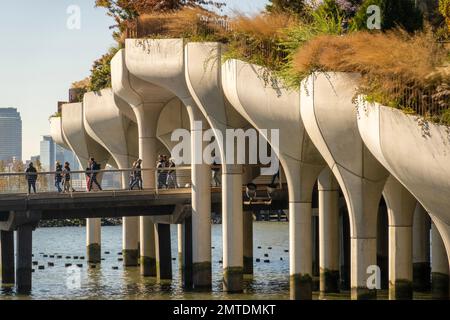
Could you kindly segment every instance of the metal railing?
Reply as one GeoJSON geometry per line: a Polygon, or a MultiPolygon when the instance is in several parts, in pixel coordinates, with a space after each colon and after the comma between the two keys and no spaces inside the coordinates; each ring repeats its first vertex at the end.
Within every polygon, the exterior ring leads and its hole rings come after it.
{"type": "Polygon", "coordinates": [[[159,190],[170,189],[185,188],[191,186],[191,166],[181,166],[173,168],[112,169],[108,170],[80,171],[70,171],[70,179],[64,179],[64,173],[52,171],[51,172],[21,173],[14,172],[10,173],[0,173],[0,194],[15,194],[34,193],[33,184],[37,193],[58,193],[89,192],[89,186],[92,180],[91,192],[100,191],[113,191],[136,190],[154,190],[157,194],[159,190]],[[153,175],[155,183],[151,188],[146,182],[153,175]],[[100,188],[95,184],[96,180],[100,186],[100,188]]]}
{"type": "Polygon", "coordinates": [[[389,87],[384,91],[387,93],[386,98],[396,107],[409,111],[427,119],[440,116],[450,108],[450,87],[443,83],[439,85],[430,87],[426,87],[418,83],[408,81],[397,78],[387,80],[389,87]]]}

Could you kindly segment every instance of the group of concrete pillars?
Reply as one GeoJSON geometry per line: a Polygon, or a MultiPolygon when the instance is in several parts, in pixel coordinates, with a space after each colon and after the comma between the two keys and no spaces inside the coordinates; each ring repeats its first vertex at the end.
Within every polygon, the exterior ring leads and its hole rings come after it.
{"type": "Polygon", "coordinates": [[[18,226],[16,234],[17,238],[16,253],[15,255],[14,236],[14,231],[0,231],[1,237],[1,244],[0,255],[2,284],[15,284],[18,293],[26,293],[30,292],[32,284],[32,234],[34,226],[30,224],[18,226]]]}

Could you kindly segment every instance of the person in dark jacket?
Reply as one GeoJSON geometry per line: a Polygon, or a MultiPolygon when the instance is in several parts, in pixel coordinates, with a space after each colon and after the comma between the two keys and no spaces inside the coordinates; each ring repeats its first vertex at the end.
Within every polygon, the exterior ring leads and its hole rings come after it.
{"type": "Polygon", "coordinates": [[[62,173],[63,179],[63,183],[64,193],[69,192],[75,192],[75,190],[72,186],[71,181],[71,175],[70,173],[71,171],[69,162],[65,162],[64,167],[62,173]]]}
{"type": "Polygon", "coordinates": [[[102,191],[101,185],[100,184],[97,180],[97,175],[99,170],[101,169],[99,164],[96,162],[94,158],[91,158],[89,163],[90,175],[89,183],[88,188],[89,193],[92,189],[94,182],[100,191],[102,191]]]}
{"type": "Polygon", "coordinates": [[[55,168],[55,186],[57,189],[59,194],[60,193],[62,192],[61,184],[62,180],[62,174],[63,168],[60,162],[58,161],[56,161],[55,168]]]}
{"type": "Polygon", "coordinates": [[[34,193],[36,193],[36,182],[38,177],[36,168],[34,167],[32,162],[30,162],[28,167],[26,170],[26,176],[28,184],[28,194],[32,193],[31,192],[31,188],[33,188],[34,193]]]}
{"type": "Polygon", "coordinates": [[[142,173],[142,161],[143,160],[139,159],[133,164],[132,181],[130,185],[130,190],[133,190],[135,186],[139,186],[138,187],[139,190],[143,190],[142,173]]]}

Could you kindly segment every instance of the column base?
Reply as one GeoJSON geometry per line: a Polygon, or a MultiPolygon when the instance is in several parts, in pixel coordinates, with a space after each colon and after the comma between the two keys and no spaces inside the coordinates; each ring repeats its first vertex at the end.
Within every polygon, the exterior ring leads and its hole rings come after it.
{"type": "Polygon", "coordinates": [[[421,262],[419,263],[414,263],[413,266],[413,287],[415,291],[424,292],[429,291],[431,287],[431,270],[430,263],[428,262],[421,262]]]}
{"type": "Polygon", "coordinates": [[[243,290],[243,268],[241,267],[226,267],[228,268],[224,268],[223,285],[223,289],[225,292],[234,293],[242,292],[243,290]]]}
{"type": "Polygon", "coordinates": [[[438,300],[447,300],[449,297],[449,276],[450,275],[441,273],[435,272],[434,271],[431,275],[432,280],[431,282],[431,286],[432,298],[438,300]]]}
{"type": "Polygon", "coordinates": [[[292,300],[312,300],[312,277],[309,275],[305,275],[297,274],[295,275],[291,275],[290,280],[290,295],[292,300]]]}
{"type": "Polygon", "coordinates": [[[390,282],[389,293],[389,299],[392,300],[412,300],[413,298],[413,285],[412,281],[400,279],[395,281],[395,284],[391,283],[390,282]]]}
{"type": "Polygon", "coordinates": [[[179,270],[182,270],[183,268],[183,253],[179,252],[178,255],[178,266],[179,270]]]}
{"type": "Polygon", "coordinates": [[[243,269],[243,273],[246,275],[253,275],[253,257],[248,257],[244,256],[243,259],[244,266],[243,269]]]}
{"type": "Polygon", "coordinates": [[[149,277],[156,277],[157,275],[157,270],[156,259],[151,257],[140,256],[140,272],[142,276],[149,277]]]}
{"type": "Polygon", "coordinates": [[[101,261],[101,248],[100,244],[95,243],[87,246],[87,261],[91,263],[100,263],[101,261]]]}
{"type": "Polygon", "coordinates": [[[340,291],[340,272],[337,270],[321,269],[320,272],[320,292],[323,293],[339,293],[340,291]]]}
{"type": "Polygon", "coordinates": [[[193,263],[193,285],[194,289],[199,290],[208,290],[211,288],[212,284],[212,271],[211,262],[203,262],[199,263],[193,263]]]}
{"type": "Polygon", "coordinates": [[[375,289],[369,289],[365,287],[361,288],[351,288],[351,299],[354,300],[376,300],[377,298],[377,290],[375,289]]]}
{"type": "Polygon", "coordinates": [[[123,263],[125,267],[131,267],[138,266],[138,257],[139,253],[137,249],[124,249],[123,251],[122,249],[123,257],[123,263]]]}

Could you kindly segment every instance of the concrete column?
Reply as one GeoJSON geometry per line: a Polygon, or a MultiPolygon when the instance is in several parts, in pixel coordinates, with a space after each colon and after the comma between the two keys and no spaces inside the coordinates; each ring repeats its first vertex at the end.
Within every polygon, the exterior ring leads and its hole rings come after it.
{"type": "Polygon", "coordinates": [[[244,254],[243,257],[244,269],[244,274],[249,275],[253,275],[253,216],[252,212],[244,212],[243,217],[243,250],[244,254]]]}
{"type": "Polygon", "coordinates": [[[172,280],[172,268],[171,247],[171,243],[170,224],[156,224],[155,227],[156,253],[157,261],[157,275],[158,279],[163,280],[172,280]]]}
{"type": "Polygon", "coordinates": [[[339,233],[339,186],[331,170],[327,167],[320,175],[318,180],[319,202],[319,225],[320,277],[320,293],[334,293],[339,292],[340,275],[339,268],[339,246],[340,242],[339,233]]]}
{"type": "Polygon", "coordinates": [[[224,291],[229,292],[241,292],[243,289],[243,214],[242,191],[242,167],[239,165],[224,165],[222,176],[222,217],[223,239],[223,261],[224,277],[223,279],[224,291]]]}
{"type": "Polygon", "coordinates": [[[32,236],[33,226],[28,224],[19,226],[17,230],[17,236],[16,277],[16,286],[18,293],[30,293],[32,286],[32,236]]]}
{"type": "Polygon", "coordinates": [[[138,254],[139,231],[139,217],[123,217],[123,226],[122,224],[123,237],[122,241],[123,251],[124,266],[129,267],[138,265],[138,258],[139,252],[138,254]]]}
{"type": "Polygon", "coordinates": [[[290,289],[291,299],[295,299],[308,300],[312,299],[312,194],[315,183],[319,174],[322,169],[321,167],[307,165],[295,160],[290,161],[285,161],[283,164],[289,189],[289,232],[290,276],[290,289]]]}
{"type": "Polygon", "coordinates": [[[413,298],[412,273],[412,226],[389,226],[389,298],[392,300],[409,300],[413,298]]]}
{"type": "Polygon", "coordinates": [[[149,277],[157,277],[156,262],[155,237],[155,226],[150,217],[141,216],[140,219],[140,269],[141,275],[149,277]]]}
{"type": "MultiPolygon", "coordinates": [[[[135,113],[138,121],[139,135],[139,157],[143,160],[142,169],[149,169],[156,168],[157,154],[156,122],[158,117],[152,113],[152,107],[145,104],[140,107],[135,109],[135,113]]],[[[156,277],[155,232],[155,226],[150,217],[140,217],[140,265],[141,275],[145,276],[156,277]]],[[[143,186],[144,189],[154,189],[156,185],[155,176],[153,171],[146,170],[142,172],[143,186]]],[[[159,106],[155,106],[155,109],[161,110],[159,106]]]]}
{"type": "Polygon", "coordinates": [[[183,236],[184,229],[183,224],[178,224],[177,227],[177,240],[178,258],[178,262],[179,270],[182,270],[183,268],[183,240],[184,234],[183,236]]]}
{"type": "Polygon", "coordinates": [[[421,292],[429,291],[431,287],[431,276],[430,253],[430,239],[431,219],[421,204],[417,203],[416,209],[414,214],[413,231],[413,282],[414,290],[421,292]]]}
{"type": "MultiPolygon", "coordinates": [[[[212,284],[211,251],[211,194],[210,189],[211,185],[211,170],[209,165],[204,163],[203,158],[204,143],[203,138],[203,127],[198,127],[197,123],[191,122],[191,141],[192,151],[191,155],[192,169],[192,233],[193,285],[195,289],[209,289],[212,284]]],[[[195,112],[191,112],[191,120],[200,119],[200,116],[195,112]]]]}
{"type": "Polygon", "coordinates": [[[449,298],[449,262],[442,238],[439,232],[434,223],[433,222],[431,227],[432,241],[432,250],[431,254],[432,260],[432,264],[431,268],[432,272],[431,276],[432,280],[431,283],[432,295],[433,299],[445,300],[449,298]]]}
{"type": "Polygon", "coordinates": [[[377,268],[377,218],[381,195],[381,190],[380,185],[365,183],[361,185],[362,181],[357,179],[357,184],[344,191],[351,200],[347,200],[350,213],[350,226],[351,238],[350,242],[351,258],[351,298],[358,300],[376,299],[377,294],[377,290],[381,285],[381,281],[378,281],[377,268]],[[347,192],[350,188],[351,192],[347,192]]]}
{"type": "Polygon", "coordinates": [[[389,250],[389,299],[404,300],[413,298],[413,284],[412,249],[412,229],[414,212],[416,207],[417,201],[411,193],[397,180],[391,175],[385,184],[384,193],[384,198],[388,209],[389,231],[388,242],[389,250]]]}
{"type": "Polygon", "coordinates": [[[87,236],[86,234],[87,248],[87,258],[88,262],[93,263],[101,263],[101,218],[91,218],[86,220],[86,228],[87,236]]]}
{"type": "Polygon", "coordinates": [[[186,289],[191,289],[193,285],[192,276],[192,221],[192,217],[187,217],[184,222],[182,226],[183,226],[183,241],[182,248],[183,257],[182,261],[183,269],[182,275],[183,287],[186,289]]]}
{"type": "Polygon", "coordinates": [[[15,280],[15,276],[14,255],[15,257],[14,248],[14,231],[0,231],[0,237],[1,237],[0,241],[1,247],[0,251],[1,261],[0,260],[2,284],[14,284],[15,280]]]}

